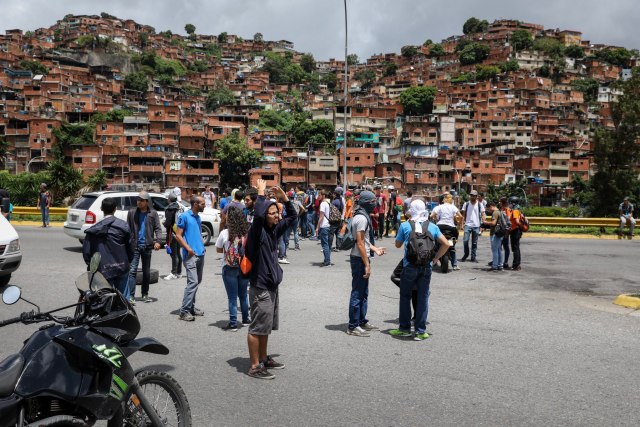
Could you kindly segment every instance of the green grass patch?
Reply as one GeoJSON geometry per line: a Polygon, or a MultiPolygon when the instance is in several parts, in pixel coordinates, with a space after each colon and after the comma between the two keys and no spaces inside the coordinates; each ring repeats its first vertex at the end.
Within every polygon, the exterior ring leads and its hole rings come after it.
{"type": "Polygon", "coordinates": [[[617,234],[617,228],[605,228],[603,233],[599,227],[567,226],[563,227],[559,226],[553,226],[531,225],[528,233],[542,233],[565,234],[576,234],[600,236],[603,235],[613,235],[617,234]]]}

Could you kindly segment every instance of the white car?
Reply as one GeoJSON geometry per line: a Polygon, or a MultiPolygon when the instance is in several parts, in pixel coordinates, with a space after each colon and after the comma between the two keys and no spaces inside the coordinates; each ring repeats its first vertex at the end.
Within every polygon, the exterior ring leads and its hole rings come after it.
{"type": "MultiPolygon", "coordinates": [[[[83,242],[86,230],[105,217],[100,209],[103,200],[107,198],[114,198],[116,202],[116,211],[115,216],[126,221],[129,209],[137,207],[136,200],[139,192],[132,192],[101,191],[97,192],[86,193],[76,200],[67,212],[67,219],[64,223],[64,232],[71,237],[83,242]]],[[[206,209],[200,215],[202,219],[202,225],[201,230],[203,242],[206,246],[219,231],[220,217],[218,209],[206,209]]],[[[149,193],[150,197],[151,207],[157,211],[162,224],[165,218],[165,209],[170,203],[165,195],[157,193],[149,193]]],[[[189,209],[189,203],[182,203],[183,209],[189,209]]],[[[165,230],[162,226],[164,240],[165,230]]]]}
{"type": "Polygon", "coordinates": [[[18,234],[11,224],[4,216],[0,214],[0,287],[6,286],[10,282],[11,274],[18,269],[21,263],[22,257],[19,238],[18,234]]]}

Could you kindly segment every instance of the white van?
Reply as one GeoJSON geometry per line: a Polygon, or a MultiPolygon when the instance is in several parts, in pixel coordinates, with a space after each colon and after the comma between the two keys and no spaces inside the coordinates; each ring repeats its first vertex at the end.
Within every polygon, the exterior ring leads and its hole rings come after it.
{"type": "Polygon", "coordinates": [[[7,285],[10,282],[11,274],[19,268],[22,258],[18,233],[16,231],[7,219],[2,215],[0,215],[0,287],[7,285]]]}

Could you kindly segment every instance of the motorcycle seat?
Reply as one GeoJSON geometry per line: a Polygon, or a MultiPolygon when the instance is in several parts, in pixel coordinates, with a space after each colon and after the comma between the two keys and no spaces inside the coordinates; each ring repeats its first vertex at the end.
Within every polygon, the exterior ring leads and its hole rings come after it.
{"type": "Polygon", "coordinates": [[[0,363],[0,397],[11,395],[13,392],[20,376],[24,365],[24,357],[20,354],[16,354],[8,357],[0,363]]]}

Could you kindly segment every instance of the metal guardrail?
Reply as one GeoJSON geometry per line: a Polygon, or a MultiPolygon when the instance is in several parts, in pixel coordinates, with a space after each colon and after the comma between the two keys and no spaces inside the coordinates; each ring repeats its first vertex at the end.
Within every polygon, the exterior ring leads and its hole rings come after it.
{"type": "MultiPolygon", "coordinates": [[[[28,207],[14,206],[12,211],[14,215],[40,215],[41,213],[40,208],[36,207],[28,207]]],[[[48,209],[50,215],[66,215],[68,211],[68,207],[52,207],[48,209]]]]}
{"type": "MultiPolygon", "coordinates": [[[[567,227],[575,226],[596,227],[619,227],[619,219],[615,218],[573,218],[551,217],[527,217],[531,225],[533,225],[567,227]]],[[[40,215],[40,209],[36,207],[26,207],[14,206],[13,210],[13,214],[18,215],[40,215]]],[[[69,209],[65,207],[52,207],[49,211],[50,215],[66,215],[69,209]]]]}
{"type": "Polygon", "coordinates": [[[564,227],[576,226],[595,227],[619,227],[619,219],[615,218],[573,218],[551,217],[527,217],[531,225],[553,226],[564,227]]]}

